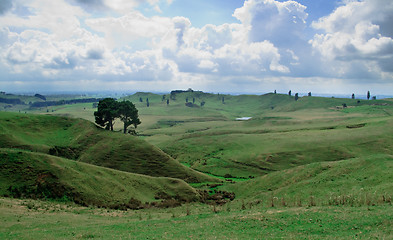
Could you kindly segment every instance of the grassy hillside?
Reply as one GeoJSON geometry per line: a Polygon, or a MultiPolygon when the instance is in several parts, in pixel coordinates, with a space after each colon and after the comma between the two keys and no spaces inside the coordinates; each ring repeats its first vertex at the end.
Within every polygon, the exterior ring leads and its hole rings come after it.
{"type": "Polygon", "coordinates": [[[311,97],[303,97],[296,101],[291,96],[276,94],[268,94],[260,96],[233,96],[219,95],[225,99],[224,105],[217,95],[209,94],[202,94],[206,104],[203,108],[192,109],[184,106],[185,98],[192,93],[183,93],[177,95],[175,103],[169,106],[159,106],[147,107],[141,106],[141,120],[145,119],[145,125],[141,128],[140,133],[146,136],[146,140],[156,145],[181,162],[197,170],[220,176],[230,175],[236,177],[260,176],[273,171],[277,171],[315,162],[328,161],[335,161],[379,153],[386,153],[391,154],[393,114],[393,106],[388,100],[379,100],[373,101],[350,99],[311,97]],[[234,121],[235,117],[249,116],[254,118],[245,122],[234,121]],[[341,107],[344,102],[348,108],[341,107]],[[164,109],[170,116],[163,114],[164,109]]]}
{"type": "MultiPolygon", "coordinates": [[[[147,93],[138,93],[124,98],[134,102],[137,106],[142,123],[137,130],[144,140],[158,147],[185,165],[197,170],[219,176],[230,175],[236,177],[260,176],[273,171],[277,171],[318,161],[333,161],[382,152],[390,153],[392,142],[390,137],[393,111],[393,104],[388,100],[366,100],[312,97],[302,97],[297,101],[291,96],[281,94],[247,95],[236,96],[195,92],[177,93],[172,99],[169,94],[165,94],[165,99],[171,99],[168,106],[162,95],[147,93]],[[250,121],[243,122],[235,121],[235,117],[253,117],[250,121]],[[195,99],[195,107],[185,107],[187,97],[190,103],[195,99]],[[205,102],[204,106],[200,108],[200,102],[205,102]],[[148,97],[149,107],[145,104],[148,97]],[[347,108],[341,107],[345,103],[347,108]]],[[[144,164],[140,163],[120,168],[124,163],[121,159],[125,156],[132,158],[129,153],[113,155],[109,152],[123,153],[128,145],[117,139],[118,144],[114,145],[102,141],[90,149],[88,154],[80,156],[80,160],[123,170],[131,167],[137,169],[143,168],[137,172],[155,175],[151,170],[156,168],[144,168],[144,164]],[[96,163],[89,156],[93,156],[102,163],[96,163]],[[109,149],[101,155],[101,149],[109,149]],[[108,160],[113,157],[113,161],[108,160]]],[[[56,108],[52,114],[63,114],[92,120],[94,109],[89,105],[74,104],[56,108]]],[[[122,129],[119,121],[114,128],[122,129]]]]}
{"type": "Polygon", "coordinates": [[[389,117],[377,119],[360,119],[321,124],[320,122],[308,123],[302,122],[284,127],[272,126],[268,123],[263,124],[259,129],[253,126],[253,122],[245,123],[231,129],[215,129],[184,135],[178,138],[175,144],[162,145],[163,149],[180,161],[190,164],[194,168],[204,172],[208,172],[222,176],[229,174],[233,176],[243,177],[263,175],[269,172],[276,171],[315,162],[344,160],[352,157],[369,156],[380,153],[392,154],[393,139],[391,137],[393,133],[393,119],[389,117]]]}
{"type": "Polygon", "coordinates": [[[224,189],[236,192],[238,199],[242,199],[248,202],[252,202],[269,206],[273,204],[277,205],[298,206],[314,204],[319,206],[322,205],[347,205],[356,206],[392,203],[393,191],[393,155],[377,154],[372,156],[355,158],[336,162],[319,162],[293,168],[286,170],[276,172],[244,182],[228,185],[224,189]]]}
{"type": "MultiPolygon", "coordinates": [[[[207,192],[197,192],[188,185],[208,191],[215,204],[192,203],[169,209],[148,208],[136,211],[119,211],[97,208],[89,208],[42,201],[0,198],[0,238],[122,238],[199,239],[222,238],[245,239],[249,238],[340,239],[391,239],[393,226],[392,203],[393,199],[393,100],[357,100],[333,98],[303,97],[296,101],[293,96],[276,94],[235,96],[187,92],[178,94],[167,105],[160,94],[138,93],[126,98],[136,103],[142,123],[138,128],[138,137],[100,130],[87,121],[62,117],[22,114],[0,113],[0,159],[7,159],[0,164],[0,195],[16,196],[71,198],[86,205],[123,206],[137,202],[154,202],[158,198],[174,198],[189,201],[200,198],[205,199],[207,192]],[[234,200],[220,206],[223,191],[235,192],[236,196],[234,200]],[[195,97],[195,107],[186,107],[186,97],[190,103],[195,97]],[[253,117],[248,121],[234,121],[238,117],[253,117]],[[218,183],[212,175],[225,181],[218,183]],[[145,105],[148,97],[150,106],[145,105]],[[189,167],[205,173],[193,171],[189,167]]],[[[75,104],[58,108],[52,113],[92,119],[92,105],[75,104]]]]}
{"type": "Polygon", "coordinates": [[[141,203],[158,201],[163,196],[184,201],[193,201],[198,200],[198,195],[195,190],[183,181],[178,179],[168,178],[160,178],[124,172],[69,160],[44,154],[19,150],[12,150],[0,149],[0,195],[17,197],[61,199],[67,201],[71,200],[84,205],[89,205],[111,207],[127,206],[133,208],[139,207],[141,203]]]}
{"type": "Polygon", "coordinates": [[[3,148],[16,148],[44,153],[75,160],[124,171],[148,175],[158,177],[173,177],[182,179],[191,182],[209,181],[214,179],[190,169],[180,164],[159,149],[134,136],[120,134],[99,129],[93,124],[87,121],[80,119],[74,119],[52,116],[6,113],[2,112],[0,115],[0,128],[1,132],[0,143],[3,148]]]}

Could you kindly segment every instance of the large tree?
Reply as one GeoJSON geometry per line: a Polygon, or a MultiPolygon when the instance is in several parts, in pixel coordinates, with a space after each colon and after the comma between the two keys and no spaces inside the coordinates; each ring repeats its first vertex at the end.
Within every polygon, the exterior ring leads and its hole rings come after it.
{"type": "Polygon", "coordinates": [[[117,105],[118,103],[112,98],[106,98],[104,99],[99,101],[97,108],[97,111],[94,112],[95,120],[96,123],[101,126],[105,127],[105,129],[113,131],[113,126],[115,118],[118,116],[118,110],[117,105]]]}
{"type": "Polygon", "coordinates": [[[118,103],[118,115],[120,119],[124,124],[123,128],[123,132],[126,133],[127,129],[130,125],[134,125],[135,128],[137,128],[137,124],[138,126],[141,122],[138,116],[138,111],[133,103],[127,100],[128,101],[123,101],[118,103]]]}

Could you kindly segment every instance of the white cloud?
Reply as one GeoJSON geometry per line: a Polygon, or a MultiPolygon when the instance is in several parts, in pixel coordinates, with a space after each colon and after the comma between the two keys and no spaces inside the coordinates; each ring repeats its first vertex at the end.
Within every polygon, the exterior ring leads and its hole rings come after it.
{"type": "Polygon", "coordinates": [[[70,5],[63,0],[54,1],[48,0],[38,0],[30,1],[16,0],[12,3],[15,5],[15,9],[18,7],[22,7],[30,10],[29,14],[23,17],[20,17],[12,11],[0,17],[0,27],[7,27],[11,26],[26,29],[34,29],[52,33],[56,38],[61,39],[67,38],[79,33],[77,31],[80,27],[80,23],[79,18],[83,17],[88,15],[79,7],[70,5]]]}
{"type": "Polygon", "coordinates": [[[236,9],[233,16],[240,20],[244,25],[250,29],[249,36],[249,41],[254,42],[268,40],[278,46],[289,47],[295,43],[298,39],[303,37],[303,32],[306,26],[306,20],[308,16],[306,12],[306,7],[295,1],[289,1],[281,2],[273,0],[247,0],[242,8],[236,9]]]}
{"type": "Polygon", "coordinates": [[[363,1],[351,1],[335,10],[332,14],[322,18],[318,22],[313,22],[312,26],[316,29],[324,31],[322,34],[316,34],[310,42],[315,50],[339,69],[339,76],[353,75],[357,72],[363,72],[367,68],[368,76],[374,78],[384,78],[388,75],[391,79],[391,74],[383,74],[383,72],[388,72],[393,73],[393,68],[391,64],[385,64],[388,62],[393,62],[393,39],[384,28],[387,26],[392,26],[393,10],[393,2],[389,0],[367,0],[363,1]],[[387,35],[382,35],[387,32],[387,35]]]}
{"type": "Polygon", "coordinates": [[[163,4],[171,4],[172,0],[55,0],[14,0],[11,7],[0,4],[0,70],[5,73],[0,79],[0,84],[11,79],[21,82],[27,79],[31,83],[37,79],[62,85],[69,81],[83,81],[82,85],[86,86],[90,83],[107,81],[134,86],[142,81],[148,86],[173,86],[217,88],[221,85],[247,89],[264,85],[297,86],[304,79],[304,83],[315,88],[310,82],[318,80],[318,85],[324,78],[341,85],[345,78],[379,79],[392,80],[393,36],[392,24],[393,2],[385,0],[348,1],[329,15],[313,23],[311,28],[307,21],[307,7],[295,1],[247,0],[242,7],[234,11],[233,16],[241,22],[218,25],[208,24],[201,28],[193,27],[191,21],[186,17],[177,17],[147,16],[137,11],[137,7],[142,8],[149,7],[157,13],[164,9],[163,4]],[[306,31],[317,32],[311,40],[306,38],[306,31]]]}
{"type": "Polygon", "coordinates": [[[173,25],[173,23],[170,18],[156,17],[148,18],[144,16],[138,12],[133,12],[118,18],[111,17],[107,18],[89,19],[85,21],[87,25],[97,32],[102,32],[104,33],[109,45],[113,48],[117,47],[121,47],[125,45],[132,46],[134,41],[138,40],[143,39],[144,43],[150,39],[158,37],[159,38],[163,37],[173,25]]]}

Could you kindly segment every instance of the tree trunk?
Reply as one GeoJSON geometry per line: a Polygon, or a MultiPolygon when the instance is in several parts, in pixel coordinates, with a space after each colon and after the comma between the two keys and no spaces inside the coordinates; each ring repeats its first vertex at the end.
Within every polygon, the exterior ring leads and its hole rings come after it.
{"type": "Polygon", "coordinates": [[[123,131],[125,135],[126,133],[127,127],[125,122],[124,121],[124,126],[123,131]]]}

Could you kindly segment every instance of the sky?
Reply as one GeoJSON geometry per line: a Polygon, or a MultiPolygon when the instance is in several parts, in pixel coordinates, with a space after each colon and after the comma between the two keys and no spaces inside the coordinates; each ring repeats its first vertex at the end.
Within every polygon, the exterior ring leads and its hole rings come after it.
{"type": "Polygon", "coordinates": [[[141,91],[164,92],[176,89],[191,89],[209,92],[244,93],[289,92],[308,93],[364,94],[370,90],[372,94],[393,95],[393,0],[250,0],[200,0],[196,1],[180,0],[0,0],[0,91],[12,92],[111,91],[141,91]]]}

